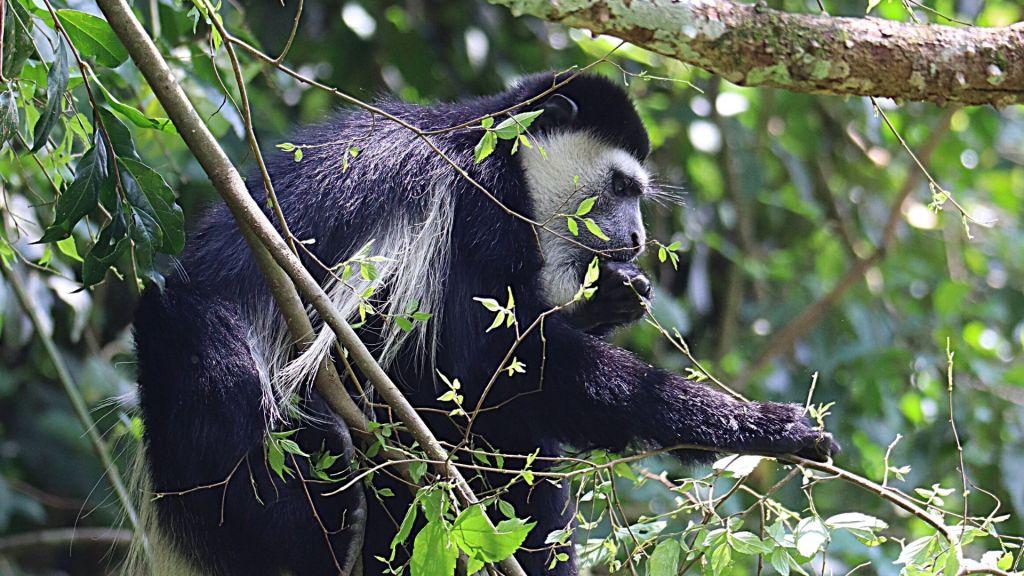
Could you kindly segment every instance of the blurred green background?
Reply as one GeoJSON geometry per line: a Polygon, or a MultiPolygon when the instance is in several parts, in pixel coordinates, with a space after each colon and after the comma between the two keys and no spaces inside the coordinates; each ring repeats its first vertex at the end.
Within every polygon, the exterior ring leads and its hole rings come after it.
{"type": "MultiPolygon", "coordinates": [[[[683,206],[647,206],[648,232],[663,243],[680,242],[678,270],[649,250],[644,265],[656,280],[655,314],[666,327],[676,326],[708,369],[752,398],[803,401],[814,373],[818,373],[815,402],[837,402],[826,422],[845,447],[836,464],[878,481],[883,477],[885,448],[902,434],[890,457],[893,466],[911,468],[898,488],[960,485],[946,389],[946,341],[955,353],[955,411],[969,478],[992,495],[973,490],[971,508],[985,514],[999,501],[1013,516],[999,531],[1021,534],[1024,524],[1024,107],[943,110],[929,104],[878,102],[914,151],[935,147],[925,164],[937,182],[988,227],[970,223],[969,236],[956,209],[930,210],[934,192],[868,100],[740,88],[694,69],[626,46],[596,70],[627,83],[655,144],[650,163],[661,184],[685,195],[683,206]],[[792,346],[779,346],[782,329],[838,285],[846,289],[800,327],[792,346]],[[891,243],[877,255],[886,220],[904,185],[911,187],[891,243]],[[846,275],[868,257],[863,274],[846,275]],[[643,71],[672,81],[636,78],[643,71]]],[[[305,74],[366,100],[386,91],[420,103],[494,92],[524,73],[588,65],[618,42],[531,19],[515,19],[503,8],[473,1],[309,1],[287,63],[305,74]]],[[[121,515],[47,357],[7,286],[0,282],[0,574],[103,574],[115,567],[121,547],[79,544],[4,557],[4,539],[49,528],[117,526],[121,515]]],[[[116,275],[87,292],[75,292],[80,265],[50,245],[32,245],[52,218],[53,187],[42,170],[57,170],[45,155],[38,165],[21,146],[7,144],[0,158],[5,226],[10,247],[37,268],[21,267],[27,286],[102,431],[122,458],[133,448],[131,417],[115,399],[132,393],[133,369],[129,328],[135,295],[116,275]]],[[[150,30],[153,6],[160,14],[159,44],[179,74],[183,86],[238,165],[251,165],[239,115],[224,98],[219,75],[230,86],[230,68],[211,66],[202,24],[196,33],[186,5],[162,0],[135,5],[150,30]]],[[[243,57],[257,132],[269,155],[295,125],[320,119],[339,102],[243,57]]],[[[176,135],[132,128],[140,156],[171,184],[190,224],[204,205],[220,200],[176,135]]],[[[286,40],[297,2],[237,1],[221,8],[228,27],[275,55],[286,40]]],[[[911,538],[924,533],[920,522],[902,520],[889,505],[841,483],[827,483],[814,492],[822,514],[857,510],[889,520],[895,536],[911,538]]],[[[1022,6],[1011,0],[940,0],[927,6],[981,26],[1003,25],[1022,20],[1022,6]]],[[[681,372],[689,363],[648,325],[638,325],[617,336],[619,342],[659,365],[681,372]]],[[[896,574],[895,547],[865,548],[851,539],[836,539],[830,553],[846,568],[874,559],[861,573],[896,574]]],[[[162,114],[130,62],[100,76],[113,94],[153,115],[162,114]]],[[[651,514],[664,507],[665,491],[650,484],[619,491],[629,514],[651,514]]],[[[831,14],[861,16],[867,8],[863,0],[824,0],[831,14]]],[[[903,3],[884,0],[872,15],[908,20],[903,3]]],[[[816,11],[815,2],[769,0],[769,6],[795,12],[816,11]]],[[[799,506],[799,485],[791,484],[779,497],[799,506]]],[[[765,490],[776,477],[767,473],[750,484],[765,490]]],[[[645,464],[681,476],[670,461],[645,464]]],[[[92,2],[55,2],[95,13],[92,2]]],[[[89,110],[79,87],[73,92],[82,112],[89,110]]],[[[942,21],[935,14],[920,12],[921,20],[942,21]]],[[[23,77],[40,64],[30,59],[23,77]]]]}

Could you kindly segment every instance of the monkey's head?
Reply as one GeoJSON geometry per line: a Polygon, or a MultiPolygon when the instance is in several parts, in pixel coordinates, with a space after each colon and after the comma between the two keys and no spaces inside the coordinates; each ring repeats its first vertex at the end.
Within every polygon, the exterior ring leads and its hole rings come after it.
{"type": "MultiPolygon", "coordinates": [[[[631,262],[642,252],[646,243],[646,233],[641,213],[641,203],[652,194],[651,176],[644,164],[649,151],[648,135],[633,105],[623,89],[605,78],[582,75],[543,97],[533,108],[544,111],[529,129],[533,148],[521,149],[519,154],[533,206],[534,218],[547,224],[540,237],[543,260],[542,285],[549,303],[555,305],[568,302],[580,287],[586,267],[595,256],[604,261],[631,262]]],[[[541,94],[553,86],[552,75],[529,78],[523,86],[527,94],[541,94]]]]}

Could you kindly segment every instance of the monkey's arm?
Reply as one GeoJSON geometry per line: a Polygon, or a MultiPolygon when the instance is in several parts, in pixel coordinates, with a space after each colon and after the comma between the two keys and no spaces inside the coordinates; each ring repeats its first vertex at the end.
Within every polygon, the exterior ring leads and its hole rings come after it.
{"type": "MultiPolygon", "coordinates": [[[[770,455],[794,454],[821,461],[839,449],[829,434],[811,427],[803,415],[802,406],[792,404],[742,402],[716,390],[653,367],[627,352],[555,320],[546,329],[546,359],[539,393],[530,395],[528,410],[545,432],[581,448],[597,447],[619,450],[633,443],[664,446],[691,444],[726,452],[750,452],[770,455]]],[[[532,368],[539,373],[541,364],[538,356],[532,368]]]]}

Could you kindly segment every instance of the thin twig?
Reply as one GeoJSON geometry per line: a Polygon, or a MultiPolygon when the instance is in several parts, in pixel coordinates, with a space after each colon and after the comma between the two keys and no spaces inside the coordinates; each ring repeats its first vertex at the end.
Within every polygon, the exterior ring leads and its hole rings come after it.
{"type": "Polygon", "coordinates": [[[138,515],[123,481],[118,467],[111,455],[107,444],[97,431],[96,425],[90,414],[87,406],[72,377],[62,356],[44,325],[39,314],[40,310],[26,290],[16,266],[0,266],[0,270],[14,293],[19,304],[29,319],[34,329],[57,373],[57,376],[78,420],[83,427],[93,449],[100,461],[106,476],[117,496],[133,529],[138,527],[138,515]]]}

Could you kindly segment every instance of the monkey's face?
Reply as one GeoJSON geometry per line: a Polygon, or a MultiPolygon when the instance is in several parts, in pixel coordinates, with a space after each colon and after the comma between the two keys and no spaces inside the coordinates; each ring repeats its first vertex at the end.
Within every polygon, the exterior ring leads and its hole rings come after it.
{"type": "Polygon", "coordinates": [[[580,131],[568,129],[535,136],[535,146],[520,152],[536,220],[546,224],[540,235],[543,263],[542,286],[549,304],[558,305],[569,302],[580,287],[586,267],[595,256],[601,259],[620,262],[633,261],[640,253],[646,244],[646,234],[641,214],[641,202],[650,190],[650,175],[639,159],[584,130],[580,131]]]}

